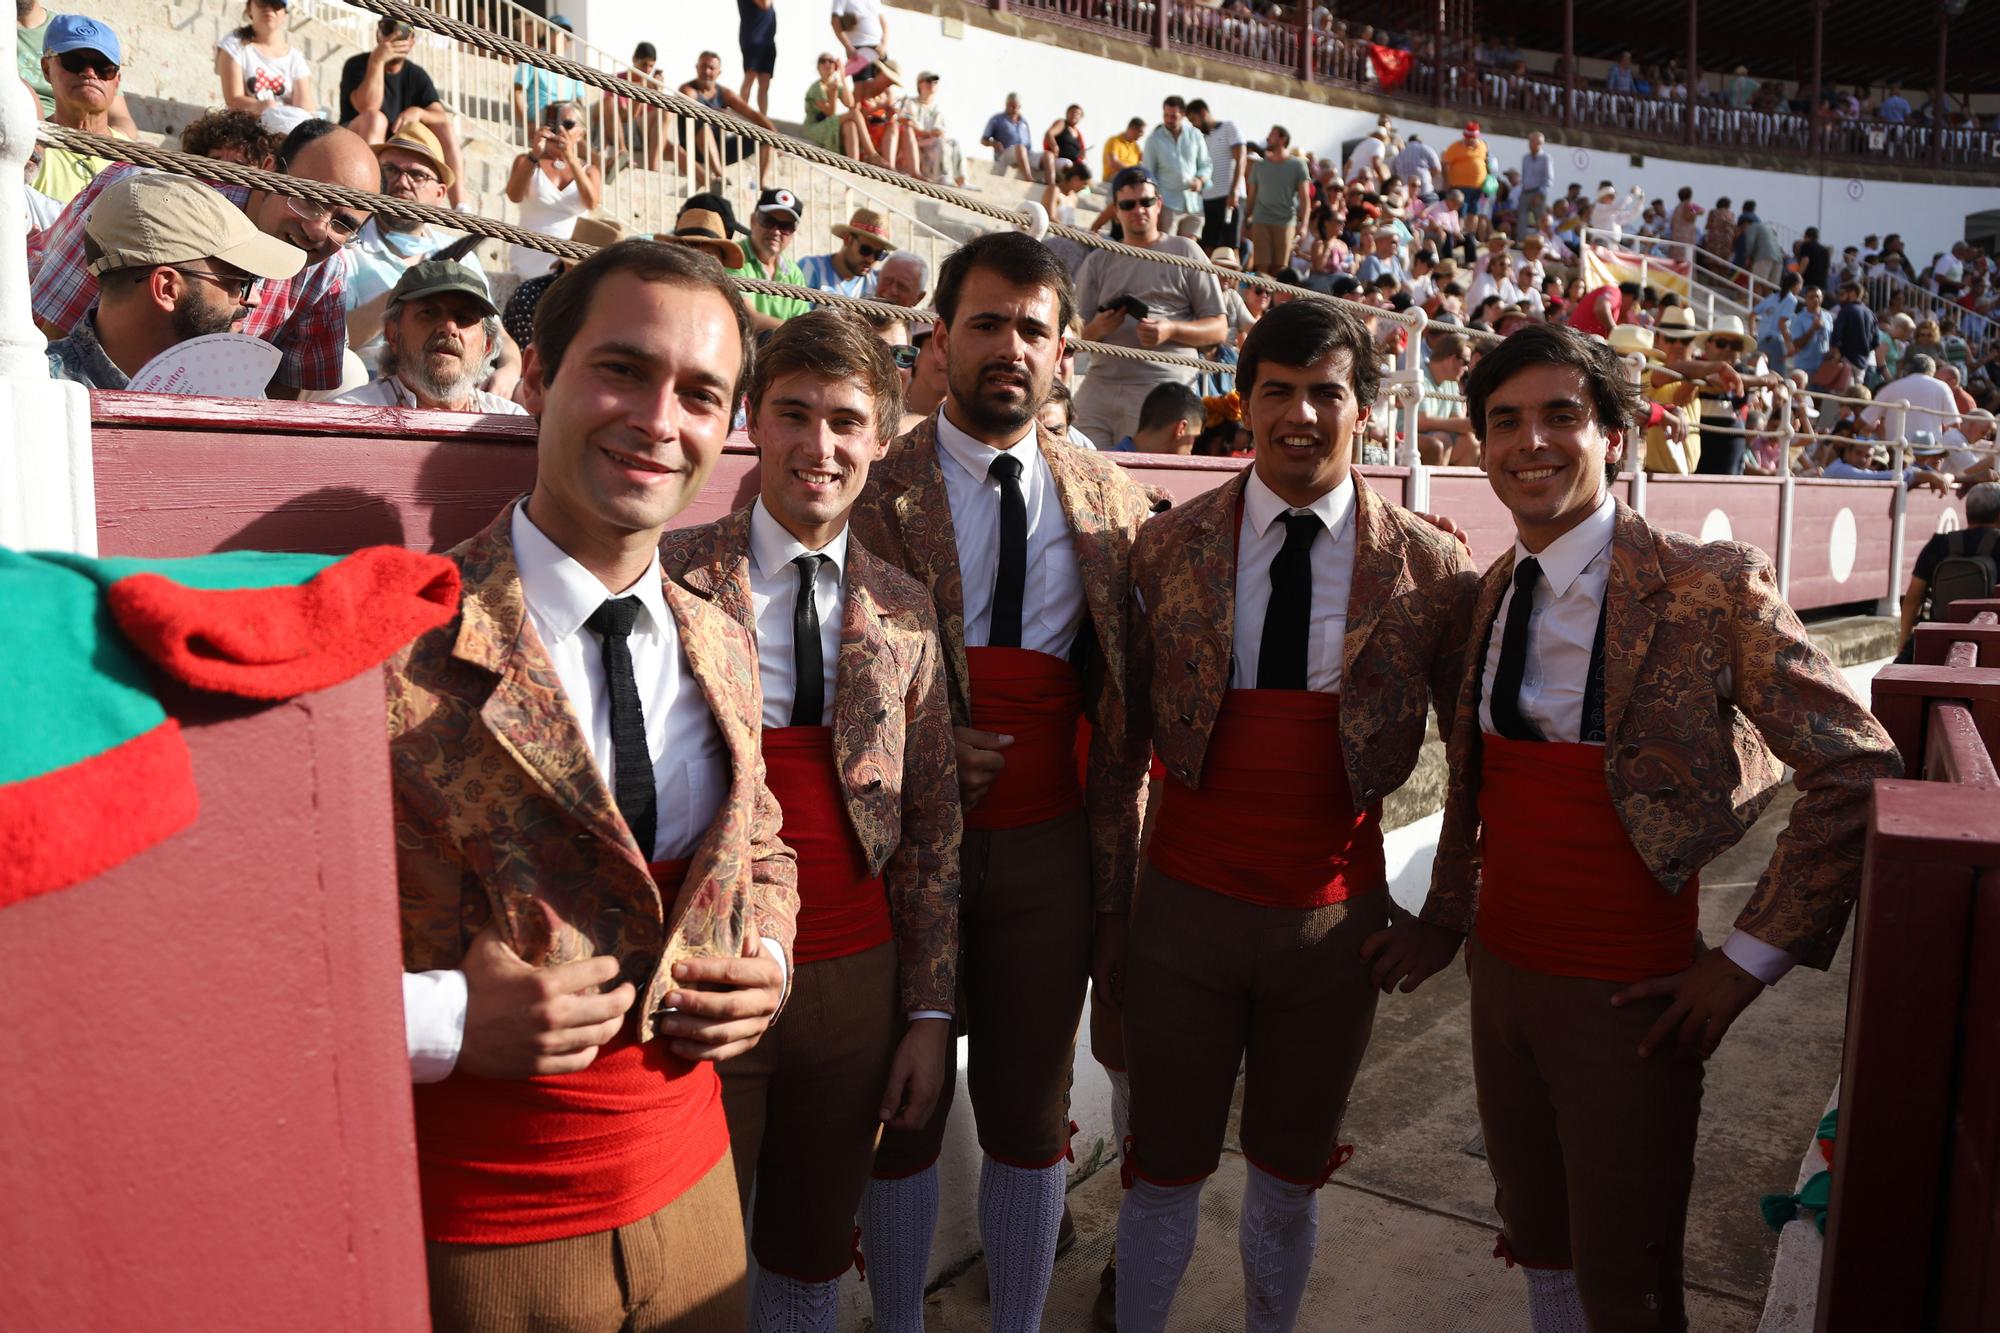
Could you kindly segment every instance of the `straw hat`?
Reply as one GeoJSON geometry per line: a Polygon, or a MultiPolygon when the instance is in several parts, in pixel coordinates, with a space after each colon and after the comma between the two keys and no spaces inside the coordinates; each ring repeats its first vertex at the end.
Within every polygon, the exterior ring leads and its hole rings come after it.
{"type": "Polygon", "coordinates": [[[706,209],[686,209],[679,215],[674,232],[657,234],[653,238],[663,242],[684,244],[710,253],[728,269],[742,268],[745,262],[741,247],[728,237],[724,220],[720,214],[706,209]]]}
{"type": "Polygon", "coordinates": [[[1716,338],[1736,338],[1748,349],[1750,341],[1743,321],[1735,315],[1725,314],[1717,317],[1711,328],[1701,335],[1697,349],[1705,355],[1716,338]]]}
{"type": "Polygon", "coordinates": [[[1212,249],[1209,258],[1211,263],[1217,267],[1240,271],[1242,266],[1237,250],[1233,247],[1225,245],[1212,249]]]}
{"type": "Polygon", "coordinates": [[[1692,312],[1684,306],[1673,306],[1661,313],[1656,333],[1659,338],[1678,341],[1695,338],[1698,334],[1692,312]]]}
{"type": "Polygon", "coordinates": [[[870,209],[862,208],[856,210],[847,223],[835,224],[830,228],[833,235],[843,240],[858,236],[875,244],[886,253],[897,248],[889,238],[888,224],[880,214],[870,209]]]}
{"type": "Polygon", "coordinates": [[[1617,324],[1611,330],[1608,340],[1611,349],[1622,357],[1634,354],[1640,354],[1653,361],[1662,360],[1662,353],[1655,347],[1653,331],[1637,325],[1627,324],[1617,324]]]}
{"type": "Polygon", "coordinates": [[[425,158],[434,168],[442,185],[449,189],[455,182],[455,175],[445,161],[440,142],[434,133],[421,122],[413,121],[402,128],[384,142],[373,146],[373,150],[379,160],[382,154],[393,149],[412,153],[425,158]]]}
{"type": "Polygon", "coordinates": [[[626,231],[622,223],[614,219],[604,219],[592,217],[581,217],[576,220],[569,239],[578,243],[602,248],[626,240],[626,231]]]}

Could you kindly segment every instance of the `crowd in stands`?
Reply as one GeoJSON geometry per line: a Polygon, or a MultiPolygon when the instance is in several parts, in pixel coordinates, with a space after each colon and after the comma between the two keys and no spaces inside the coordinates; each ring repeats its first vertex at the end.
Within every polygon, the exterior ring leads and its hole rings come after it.
{"type": "MultiPolygon", "coordinates": [[[[1037,181],[1049,217],[1159,254],[1272,277],[1279,291],[1050,238],[1078,286],[1078,339],[1209,360],[1222,368],[1098,357],[1051,408],[1080,445],[1227,453],[1241,432],[1227,367],[1263,312],[1299,290],[1427,317],[1417,452],[1433,465],[1479,461],[1457,385],[1494,339],[1537,322],[1569,324],[1647,362],[1646,391],[1657,405],[1642,464],[1663,472],[1880,473],[1888,438],[1917,447],[1912,484],[1968,484],[1988,477],[1997,389],[1993,259],[1964,242],[1918,266],[1894,233],[1833,249],[1810,227],[1789,247],[1752,202],[1647,199],[1610,181],[1562,184],[1539,133],[1517,163],[1501,162],[1475,121],[1441,145],[1384,117],[1339,161],[1295,149],[1284,125],[1251,135],[1199,98],[1166,97],[1154,123],[1133,115],[1093,153],[1084,105],[1040,121],[1010,93],[979,134],[996,170],[1037,181]],[[1735,290],[1749,315],[1694,319],[1687,260],[1735,290]],[[1603,244],[1660,261],[1658,282],[1622,280],[1591,253],[1603,244]]],[[[50,147],[30,171],[35,316],[65,347],[52,358],[60,374],[112,389],[173,342],[234,328],[276,343],[282,355],[269,392],[376,404],[511,413],[535,303],[566,266],[543,251],[510,248],[511,293],[489,280],[470,236],[226,186],[219,192],[261,233],[301,256],[295,273],[265,273],[215,252],[177,256],[164,271],[145,254],[106,256],[91,219],[100,207],[124,210],[136,169],[50,147]]],[[[183,150],[438,206],[462,197],[458,133],[403,24],[383,19],[374,48],[345,62],[338,125],[311,117],[311,73],[286,40],[286,4],[253,0],[216,50],[222,105],[185,127],[183,150]]],[[[700,186],[755,156],[765,176],[770,150],[709,126],[685,141],[659,132],[667,113],[523,65],[512,94],[533,135],[505,182],[523,227],[600,245],[621,238],[623,226],[595,216],[608,170],[674,151],[700,186]]],[[[962,181],[967,161],[934,103],[940,75],[925,70],[906,94],[878,0],[831,0],[831,49],[805,99],[806,135],[821,145],[925,177],[962,181]]],[[[714,252],[734,274],[919,308],[931,282],[924,259],[897,249],[883,215],[866,207],[831,225],[831,252],[794,254],[806,206],[790,189],[762,188],[745,224],[719,188],[690,196],[668,237],[714,252]]],[[[124,125],[119,36],[100,21],[22,8],[23,68],[55,123],[113,134],[124,125]]],[[[765,127],[776,20],[764,0],[742,0],[744,76],[732,89],[717,52],[701,52],[681,92],[765,127]]],[[[922,322],[882,325],[913,384],[935,377],[922,322]]],[[[751,295],[754,327],[767,332],[811,307],[798,296],[751,295]]],[[[1409,321],[1371,320],[1385,367],[1406,353],[1409,321]]],[[[1395,457],[1397,421],[1385,411],[1369,427],[1368,461],[1395,457]]],[[[1621,61],[1610,73],[1622,92],[1654,89],[1662,74],[1621,61]]],[[[629,77],[660,85],[657,50],[642,44],[629,77]]],[[[1519,59],[1501,42],[1479,53],[1488,64],[1519,59]]],[[[1739,78],[1720,95],[1756,99],[1739,78]]],[[[1900,97],[1887,114],[1918,116],[1900,97]]]]}

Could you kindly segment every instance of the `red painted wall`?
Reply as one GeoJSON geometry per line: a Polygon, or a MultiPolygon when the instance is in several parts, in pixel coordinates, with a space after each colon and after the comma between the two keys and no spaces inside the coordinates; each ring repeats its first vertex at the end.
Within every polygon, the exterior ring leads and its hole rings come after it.
{"type": "Polygon", "coordinates": [[[375,673],[275,708],[167,694],[170,710],[183,719],[202,800],[197,825],[93,880],[0,911],[0,1253],[1,1327],[22,1333],[325,1330],[330,1333],[428,1328],[408,1073],[402,1033],[399,943],[380,676],[375,673]]]}

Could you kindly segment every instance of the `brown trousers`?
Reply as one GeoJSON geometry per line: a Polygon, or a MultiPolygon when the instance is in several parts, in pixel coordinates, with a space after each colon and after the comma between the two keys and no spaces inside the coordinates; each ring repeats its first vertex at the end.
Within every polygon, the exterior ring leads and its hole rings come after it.
{"type": "Polygon", "coordinates": [[[1686,1328],[1682,1283],[1683,1245],[1704,1071],[1700,1057],[1666,1052],[1641,1060],[1637,1045],[1671,1001],[1664,996],[1615,1008],[1608,1002],[1623,983],[1546,975],[1511,966],[1484,949],[1475,937],[1467,942],[1474,1072],[1482,1130],[1508,1246],[1519,1263],[1534,1267],[1572,1267],[1593,1333],[1655,1333],[1686,1328]]]}
{"type": "Polygon", "coordinates": [[[721,1065],[720,1073],[741,1205],[754,1209],[749,1226],[752,1252],[763,1269],[814,1284],[839,1277],[851,1264],[855,1213],[871,1169],[880,1122],[879,1110],[893,1055],[907,1021],[898,1011],[897,954],[891,941],[858,954],[799,965],[782,1017],[752,1050],[721,1065]]]}
{"type": "Polygon", "coordinates": [[[1128,937],[1123,1029],[1132,1093],[1133,1170],[1160,1185],[1205,1179],[1218,1166],[1238,1071],[1246,1071],[1240,1141],[1246,1158],[1272,1175],[1298,1183],[1321,1184],[1332,1166],[1340,1121],[1371,1032],[1377,996],[1360,956],[1363,941],[1387,923],[1387,894],[1382,891],[1316,909],[1281,909],[1254,904],[1187,884],[1148,866],[1143,877],[1128,937]]]}
{"type": "MultiPolygon", "coordinates": [[[[1095,924],[1087,820],[1080,811],[1019,829],[965,832],[961,849],[961,1008],[969,1041],[967,1080],[982,1149],[998,1161],[1027,1169],[1048,1166],[1062,1159],[1068,1148],[1067,1093],[1075,1043],[1088,982],[1095,924]]],[[[909,1176],[935,1162],[941,1148],[953,1088],[949,1079],[930,1124],[917,1131],[887,1131],[876,1156],[875,1175],[885,1177],[909,1176]]]]}
{"type": "Polygon", "coordinates": [[[653,1215],[614,1229],[564,1239],[515,1245],[470,1245],[428,1241],[426,1247],[433,1329],[443,1333],[741,1333],[747,1315],[746,1264],[733,1161],[728,1153],[688,1191],[653,1215]]]}

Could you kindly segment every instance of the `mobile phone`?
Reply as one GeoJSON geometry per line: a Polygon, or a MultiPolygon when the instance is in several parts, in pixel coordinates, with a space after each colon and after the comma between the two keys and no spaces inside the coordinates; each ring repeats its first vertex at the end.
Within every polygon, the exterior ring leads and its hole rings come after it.
{"type": "Polygon", "coordinates": [[[378,24],[378,30],[382,36],[396,40],[413,37],[413,30],[410,25],[400,20],[389,17],[383,17],[378,24]]]}

